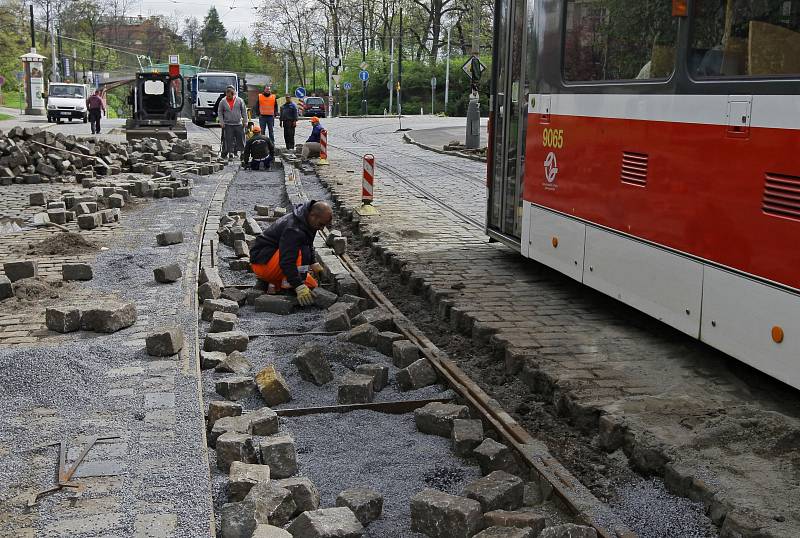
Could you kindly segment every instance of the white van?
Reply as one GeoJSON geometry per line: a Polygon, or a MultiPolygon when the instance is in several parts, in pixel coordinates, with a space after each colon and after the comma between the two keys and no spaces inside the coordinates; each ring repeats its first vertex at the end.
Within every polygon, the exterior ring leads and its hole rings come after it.
{"type": "Polygon", "coordinates": [[[65,119],[82,119],[85,124],[88,120],[88,113],[86,101],[89,96],[89,89],[87,85],[82,84],[60,83],[50,83],[48,88],[47,105],[47,118],[49,123],[55,121],[58,123],[65,119]]]}

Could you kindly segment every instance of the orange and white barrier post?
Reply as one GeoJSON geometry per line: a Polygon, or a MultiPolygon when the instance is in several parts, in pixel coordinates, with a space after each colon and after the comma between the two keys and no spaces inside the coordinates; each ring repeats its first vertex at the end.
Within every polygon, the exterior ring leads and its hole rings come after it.
{"type": "Polygon", "coordinates": [[[327,147],[327,129],[322,129],[320,135],[320,156],[318,164],[321,165],[325,165],[329,164],[327,158],[328,158],[327,147]]]}
{"type": "Polygon", "coordinates": [[[366,154],[363,158],[362,198],[362,205],[356,209],[358,214],[364,216],[378,215],[378,212],[372,204],[374,197],[375,156],[371,154],[366,154]]]}

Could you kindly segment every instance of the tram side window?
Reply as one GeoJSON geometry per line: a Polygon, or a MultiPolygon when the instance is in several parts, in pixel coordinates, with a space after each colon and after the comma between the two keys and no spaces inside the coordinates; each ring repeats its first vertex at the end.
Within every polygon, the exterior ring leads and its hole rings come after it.
{"type": "Polygon", "coordinates": [[[699,77],[783,76],[800,74],[800,0],[696,0],[689,63],[690,72],[699,77]]]}
{"type": "Polygon", "coordinates": [[[563,77],[568,81],[605,81],[667,78],[672,74],[675,64],[675,48],[677,40],[677,19],[672,16],[671,7],[672,3],[664,0],[638,0],[634,2],[627,0],[568,0],[566,8],[563,77]]]}

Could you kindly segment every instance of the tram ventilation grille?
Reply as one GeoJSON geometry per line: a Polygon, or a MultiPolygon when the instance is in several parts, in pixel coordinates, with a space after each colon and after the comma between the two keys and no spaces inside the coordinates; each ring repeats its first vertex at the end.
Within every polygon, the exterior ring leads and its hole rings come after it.
{"type": "Polygon", "coordinates": [[[762,210],[767,214],[800,220],[800,177],[768,173],[766,175],[764,194],[762,202],[762,210]]]}
{"type": "Polygon", "coordinates": [[[622,160],[621,179],[623,183],[644,187],[647,183],[648,165],[648,155],[639,153],[628,152],[624,152],[622,160]]]}

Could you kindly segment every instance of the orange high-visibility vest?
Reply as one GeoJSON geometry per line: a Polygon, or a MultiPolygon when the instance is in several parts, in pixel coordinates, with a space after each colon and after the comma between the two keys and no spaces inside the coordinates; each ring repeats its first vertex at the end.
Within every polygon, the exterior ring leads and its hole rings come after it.
{"type": "Polygon", "coordinates": [[[259,96],[259,111],[260,115],[275,115],[276,97],[274,93],[269,96],[265,96],[262,92],[259,96]]]}

